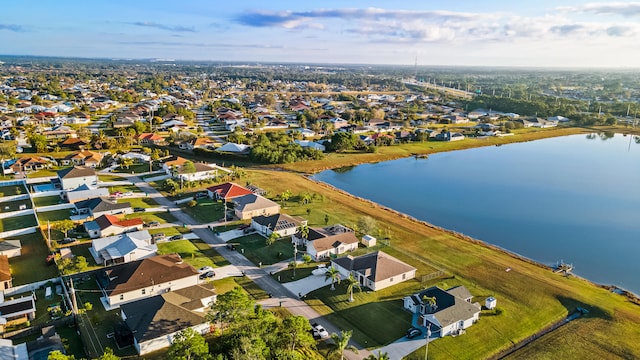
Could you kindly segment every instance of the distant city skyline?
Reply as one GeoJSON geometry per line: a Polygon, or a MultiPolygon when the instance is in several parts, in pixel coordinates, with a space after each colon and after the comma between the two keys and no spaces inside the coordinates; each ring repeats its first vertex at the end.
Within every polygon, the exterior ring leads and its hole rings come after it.
{"type": "Polygon", "coordinates": [[[65,57],[198,60],[223,61],[413,65],[417,56],[419,66],[425,65],[630,68],[639,66],[637,59],[640,54],[640,2],[540,1],[483,1],[463,0],[452,3],[399,0],[395,1],[348,1],[327,0],[320,3],[297,1],[175,1],[156,0],[95,2],[35,0],[3,3],[0,19],[0,53],[7,55],[61,56],[65,57]]]}

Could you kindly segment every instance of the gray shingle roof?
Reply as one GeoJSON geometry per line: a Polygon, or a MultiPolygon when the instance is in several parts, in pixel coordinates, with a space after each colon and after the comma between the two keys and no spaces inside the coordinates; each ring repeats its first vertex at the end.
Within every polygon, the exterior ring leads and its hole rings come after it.
{"type": "Polygon", "coordinates": [[[375,282],[381,281],[396,276],[406,273],[412,270],[416,270],[415,268],[381,251],[377,251],[372,253],[367,254],[356,257],[349,256],[338,258],[331,261],[348,270],[358,272],[364,275],[371,280],[375,282]]]}

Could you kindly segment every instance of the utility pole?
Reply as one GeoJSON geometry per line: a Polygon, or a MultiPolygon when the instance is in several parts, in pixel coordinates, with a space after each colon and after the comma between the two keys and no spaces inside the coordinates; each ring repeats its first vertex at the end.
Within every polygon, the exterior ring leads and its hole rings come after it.
{"type": "Polygon", "coordinates": [[[297,243],[295,242],[293,243],[294,247],[294,260],[293,260],[295,264],[293,268],[293,276],[295,279],[295,273],[297,265],[297,243]]]}
{"type": "Polygon", "coordinates": [[[429,359],[428,358],[428,351],[429,339],[431,334],[430,327],[431,323],[429,323],[427,328],[426,339],[425,356],[425,360],[429,359]]]}
{"type": "Polygon", "coordinates": [[[76,302],[75,290],[73,284],[73,280],[74,279],[70,278],[70,289],[72,304],[72,311],[74,315],[74,317],[77,316],[78,312],[77,301],[76,302]]]}

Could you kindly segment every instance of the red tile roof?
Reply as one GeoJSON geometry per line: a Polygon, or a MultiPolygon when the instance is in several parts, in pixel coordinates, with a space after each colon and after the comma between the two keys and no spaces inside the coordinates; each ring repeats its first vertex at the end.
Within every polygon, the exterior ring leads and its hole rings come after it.
{"type": "Polygon", "coordinates": [[[218,195],[218,197],[227,200],[237,197],[252,194],[253,192],[237,184],[228,182],[208,188],[207,190],[218,195]]]}

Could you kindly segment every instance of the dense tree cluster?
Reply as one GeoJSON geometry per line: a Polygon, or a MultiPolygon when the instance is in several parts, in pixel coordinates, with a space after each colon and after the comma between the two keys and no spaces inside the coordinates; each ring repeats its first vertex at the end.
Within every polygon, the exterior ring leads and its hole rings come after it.
{"type": "Polygon", "coordinates": [[[304,148],[297,144],[292,142],[290,137],[285,132],[271,132],[258,135],[254,143],[250,153],[250,158],[256,162],[272,164],[289,163],[306,160],[315,160],[322,159],[324,156],[322,152],[318,150],[309,148],[304,148]]]}

